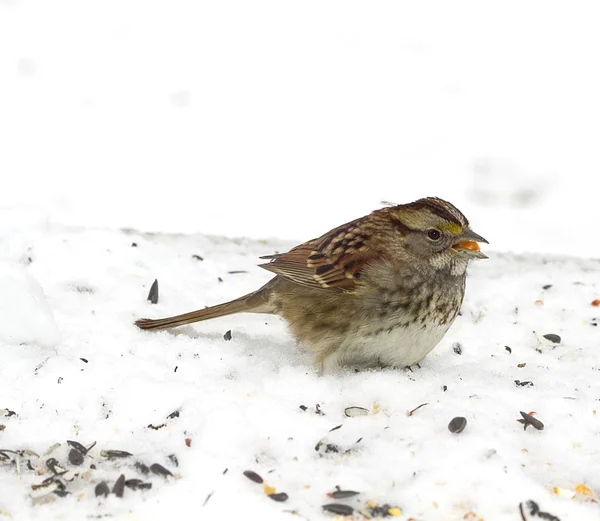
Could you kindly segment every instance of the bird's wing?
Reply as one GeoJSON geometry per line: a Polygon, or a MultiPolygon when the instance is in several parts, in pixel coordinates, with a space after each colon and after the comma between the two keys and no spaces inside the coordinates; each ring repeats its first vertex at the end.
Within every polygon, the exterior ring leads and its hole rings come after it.
{"type": "Polygon", "coordinates": [[[369,247],[367,235],[361,229],[362,219],[358,219],[334,229],[321,237],[307,242],[295,247],[288,252],[265,257],[271,259],[270,263],[260,264],[263,268],[298,284],[308,287],[322,289],[333,289],[351,291],[356,288],[361,275],[361,270],[371,261],[375,259],[375,253],[369,247]]]}

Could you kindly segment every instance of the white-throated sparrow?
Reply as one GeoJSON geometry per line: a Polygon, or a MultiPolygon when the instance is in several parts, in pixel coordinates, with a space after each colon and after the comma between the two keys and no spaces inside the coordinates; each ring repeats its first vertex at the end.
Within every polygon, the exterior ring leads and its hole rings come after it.
{"type": "Polygon", "coordinates": [[[271,261],[260,266],[276,274],[266,285],[252,293],[226,303],[180,315],[156,320],[142,319],[135,322],[141,329],[164,329],[241,312],[277,314],[285,319],[297,341],[313,352],[321,369],[326,371],[342,365],[361,366],[409,366],[422,360],[440,341],[458,314],[464,295],[467,264],[471,259],[486,258],[476,242],[488,242],[471,230],[467,219],[455,206],[439,198],[424,198],[408,204],[386,207],[336,228],[285,253],[262,257],[271,261]]]}

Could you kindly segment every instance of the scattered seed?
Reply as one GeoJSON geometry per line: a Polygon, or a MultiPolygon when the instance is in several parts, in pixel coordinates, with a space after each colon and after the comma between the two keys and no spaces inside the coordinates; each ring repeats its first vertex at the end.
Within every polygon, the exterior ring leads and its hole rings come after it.
{"type": "Polygon", "coordinates": [[[147,299],[149,301],[153,304],[157,304],[159,299],[159,293],[158,282],[156,278],[155,280],[151,286],[151,287],[148,294],[147,299]]]}
{"type": "Polygon", "coordinates": [[[369,414],[369,410],[363,407],[357,406],[350,406],[352,407],[348,407],[344,410],[345,416],[350,417],[352,417],[365,416],[369,414]]]}
{"type": "Polygon", "coordinates": [[[191,447],[192,441],[192,439],[190,438],[185,438],[185,444],[187,447],[191,447]]]}
{"type": "Polygon", "coordinates": [[[101,495],[106,497],[109,495],[110,491],[108,486],[106,482],[103,481],[95,486],[95,496],[97,497],[101,496],[101,495]]]}
{"type": "Polygon", "coordinates": [[[156,425],[150,424],[146,427],[154,430],[158,430],[164,427],[166,427],[166,423],[162,423],[164,424],[156,425]]]}
{"type": "Polygon", "coordinates": [[[152,488],[152,483],[146,482],[141,481],[143,480],[137,479],[129,479],[124,482],[125,486],[133,490],[144,489],[148,489],[152,488]]]}
{"type": "Polygon", "coordinates": [[[51,472],[56,475],[64,472],[67,470],[60,466],[56,458],[50,458],[46,461],[46,465],[51,472]]]}
{"type": "Polygon", "coordinates": [[[228,468],[225,468],[222,474],[223,475],[227,474],[228,470],[228,468]]]}
{"type": "Polygon", "coordinates": [[[270,494],[267,496],[271,499],[278,502],[283,502],[285,501],[289,498],[288,494],[284,492],[279,492],[281,493],[276,493],[270,494]]]}
{"type": "Polygon", "coordinates": [[[343,499],[355,496],[356,495],[360,494],[359,492],[350,490],[341,490],[339,486],[336,486],[336,490],[328,495],[332,498],[335,499],[343,499]]]}
{"type": "Polygon", "coordinates": [[[178,367],[178,366],[175,366],[174,371],[176,374],[178,367]]]}
{"type": "Polygon", "coordinates": [[[113,459],[124,458],[132,456],[132,454],[128,452],[119,450],[102,450],[100,453],[101,456],[106,458],[109,459],[113,459]]]}
{"type": "Polygon", "coordinates": [[[177,410],[171,413],[167,416],[167,419],[172,419],[176,418],[180,416],[180,412],[181,411],[177,410]]]}
{"type": "Polygon", "coordinates": [[[323,416],[326,414],[321,410],[319,403],[315,404],[315,410],[316,414],[323,416]]]}
{"type": "Polygon", "coordinates": [[[522,418],[517,420],[520,423],[524,425],[524,430],[526,430],[529,425],[533,426],[536,430],[544,430],[544,425],[541,421],[534,417],[530,414],[520,411],[522,418]]]}
{"type": "MultiPolygon", "coordinates": [[[[529,499],[526,504],[530,515],[535,516],[546,521],[561,521],[558,517],[546,512],[541,511],[537,503],[529,499]]],[[[519,508],[522,519],[526,521],[523,508],[523,503],[519,503],[519,508]]]]}
{"type": "Polygon", "coordinates": [[[452,345],[453,350],[457,355],[461,355],[462,353],[462,346],[460,343],[456,342],[452,345]]]}
{"type": "Polygon", "coordinates": [[[514,383],[518,386],[520,386],[525,387],[523,386],[529,387],[533,387],[534,385],[532,381],[526,381],[514,380],[514,383]]]}
{"type": "Polygon", "coordinates": [[[443,385],[442,388],[443,391],[446,392],[448,388],[447,385],[443,385]]]}
{"type": "Polygon", "coordinates": [[[143,474],[148,474],[150,471],[149,467],[144,464],[140,462],[136,462],[134,465],[134,466],[137,470],[143,474]]]}
{"type": "Polygon", "coordinates": [[[84,460],[84,454],[80,451],[74,448],[72,448],[69,452],[68,456],[68,460],[71,465],[73,465],[77,466],[82,464],[84,460]]]}
{"type": "Polygon", "coordinates": [[[242,473],[247,477],[247,478],[256,483],[261,484],[263,483],[263,478],[255,472],[250,470],[247,470],[242,473]]]}
{"type": "Polygon", "coordinates": [[[206,506],[206,505],[212,496],[213,496],[214,492],[215,491],[211,491],[207,496],[204,501],[203,503],[203,507],[206,506]]]}
{"type": "Polygon", "coordinates": [[[122,498],[124,494],[125,481],[125,477],[124,474],[121,474],[115,483],[113,487],[112,491],[117,497],[122,498]]]}
{"type": "Polygon", "coordinates": [[[241,274],[248,273],[248,271],[246,270],[234,270],[226,272],[229,274],[241,274]]]}
{"type": "Polygon", "coordinates": [[[510,354],[512,353],[512,348],[508,346],[505,346],[505,350],[510,354]]]}
{"type": "Polygon", "coordinates": [[[2,411],[4,416],[6,417],[10,417],[18,415],[14,411],[7,409],[3,409],[2,411]]]}
{"type": "Polygon", "coordinates": [[[132,242],[131,245],[131,247],[135,248],[139,245],[135,242],[132,242]]]}
{"type": "Polygon", "coordinates": [[[80,360],[85,363],[87,364],[88,362],[89,361],[85,358],[81,357],[80,360]]]}
{"type": "Polygon", "coordinates": [[[429,404],[428,403],[425,403],[421,404],[412,410],[406,412],[406,416],[412,416],[416,411],[425,406],[429,404]]]}
{"type": "Polygon", "coordinates": [[[224,335],[223,337],[225,341],[230,341],[232,339],[232,335],[231,330],[228,330],[224,335]]]}
{"type": "Polygon", "coordinates": [[[32,491],[30,495],[32,499],[37,499],[43,497],[49,494],[58,490],[60,486],[59,482],[53,481],[45,484],[37,485],[31,485],[32,491]]]}
{"type": "Polygon", "coordinates": [[[554,344],[560,344],[561,342],[561,338],[559,335],[555,334],[546,334],[542,336],[544,338],[550,342],[554,344]]]}
{"type": "Polygon", "coordinates": [[[198,261],[203,261],[204,259],[203,257],[197,254],[193,254],[192,257],[194,259],[198,261]]]}
{"type": "Polygon", "coordinates": [[[172,462],[175,467],[178,467],[179,465],[178,459],[175,454],[172,454],[168,456],[168,459],[172,462]]]}
{"type": "Polygon", "coordinates": [[[526,366],[528,364],[524,363],[521,363],[517,364],[518,369],[519,368],[522,368],[526,366]]]}
{"type": "Polygon", "coordinates": [[[315,447],[315,451],[322,453],[338,453],[341,451],[340,447],[334,444],[333,444],[326,441],[328,440],[324,439],[319,441],[315,447]]]}
{"type": "Polygon", "coordinates": [[[87,454],[89,450],[95,446],[96,442],[94,442],[91,446],[87,448],[79,442],[71,440],[67,440],[67,444],[83,454],[87,454]]]}
{"type": "Polygon", "coordinates": [[[448,429],[453,433],[461,433],[465,428],[467,424],[467,421],[465,417],[456,417],[452,419],[448,425],[448,429]]]}
{"type": "Polygon", "coordinates": [[[551,288],[552,286],[552,284],[545,284],[547,285],[543,285],[542,288],[543,290],[547,290],[551,288]]]}
{"type": "Polygon", "coordinates": [[[331,432],[335,431],[339,429],[344,425],[341,424],[339,425],[338,425],[329,430],[329,432],[331,432]]]}
{"type": "Polygon", "coordinates": [[[161,465],[157,463],[155,463],[150,466],[150,471],[155,474],[160,475],[167,477],[168,476],[172,476],[172,473],[167,469],[161,465]]]}
{"type": "Polygon", "coordinates": [[[218,277],[218,282],[222,283],[223,281],[224,280],[220,277],[218,277]]]}
{"type": "Polygon", "coordinates": [[[299,407],[302,411],[306,411],[308,408],[308,407],[304,405],[300,405],[299,407]]]}
{"type": "Polygon", "coordinates": [[[353,514],[354,510],[353,508],[347,505],[338,503],[331,503],[329,504],[322,505],[322,509],[326,511],[334,514],[348,516],[353,514]]]}

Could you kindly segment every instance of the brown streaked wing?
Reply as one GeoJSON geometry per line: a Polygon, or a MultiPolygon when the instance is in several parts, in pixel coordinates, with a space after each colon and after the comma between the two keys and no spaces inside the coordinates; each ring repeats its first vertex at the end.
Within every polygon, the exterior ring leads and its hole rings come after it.
{"type": "Polygon", "coordinates": [[[285,253],[272,256],[272,262],[260,265],[263,268],[304,286],[322,289],[338,289],[350,291],[355,287],[360,276],[360,272],[367,262],[374,259],[374,252],[368,248],[367,237],[361,230],[362,219],[358,219],[333,230],[318,239],[312,240],[300,245],[285,253]]]}

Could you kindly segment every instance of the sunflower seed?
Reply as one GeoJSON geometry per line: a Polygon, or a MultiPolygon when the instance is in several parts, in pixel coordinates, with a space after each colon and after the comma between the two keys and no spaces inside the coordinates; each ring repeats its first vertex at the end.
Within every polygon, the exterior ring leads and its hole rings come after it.
{"type": "Polygon", "coordinates": [[[286,501],[289,497],[286,492],[283,492],[279,493],[275,493],[268,495],[269,498],[273,500],[278,502],[282,502],[286,501]]]}
{"type": "Polygon", "coordinates": [[[561,338],[559,335],[555,334],[546,334],[542,336],[549,342],[553,344],[560,344],[561,342],[561,338]]]}
{"type": "Polygon", "coordinates": [[[452,419],[448,425],[448,429],[453,433],[461,433],[465,428],[467,424],[467,421],[465,417],[456,417],[452,419]]]}
{"type": "Polygon", "coordinates": [[[223,335],[224,340],[229,341],[232,339],[232,335],[231,330],[229,330],[223,335]]]}
{"type": "Polygon", "coordinates": [[[120,498],[123,497],[124,493],[125,482],[125,478],[124,474],[121,474],[115,483],[113,487],[112,491],[116,496],[120,498]]]}
{"type": "Polygon", "coordinates": [[[339,515],[343,515],[348,516],[353,514],[354,510],[353,508],[349,506],[344,504],[334,503],[329,503],[331,504],[322,505],[322,509],[328,512],[339,515]]]}
{"type": "Polygon", "coordinates": [[[103,481],[96,485],[95,490],[95,496],[97,497],[102,495],[106,497],[109,495],[110,491],[108,486],[106,482],[103,481]]]}
{"type": "Polygon", "coordinates": [[[133,478],[135,479],[130,479],[125,481],[125,486],[133,490],[144,489],[148,489],[152,488],[152,483],[144,482],[142,480],[133,478]]]}
{"type": "Polygon", "coordinates": [[[331,493],[331,497],[334,499],[343,499],[347,498],[352,497],[359,494],[359,492],[350,490],[342,490],[338,487],[337,486],[335,491],[331,493]]]}
{"type": "Polygon", "coordinates": [[[149,301],[153,304],[157,304],[159,299],[159,291],[158,282],[156,278],[155,280],[151,286],[151,287],[148,294],[147,299],[149,301]]]}
{"type": "Polygon", "coordinates": [[[77,450],[73,447],[69,452],[68,456],[68,460],[71,465],[73,465],[77,466],[82,464],[84,460],[84,455],[81,451],[77,450]]]}
{"type": "Polygon", "coordinates": [[[249,470],[247,470],[242,473],[247,477],[247,478],[256,483],[261,484],[263,483],[263,478],[259,475],[253,471],[249,470]]]}
{"type": "Polygon", "coordinates": [[[155,474],[160,475],[167,477],[168,476],[172,476],[172,473],[167,469],[161,465],[157,463],[155,463],[150,466],[150,471],[155,474]]]}

